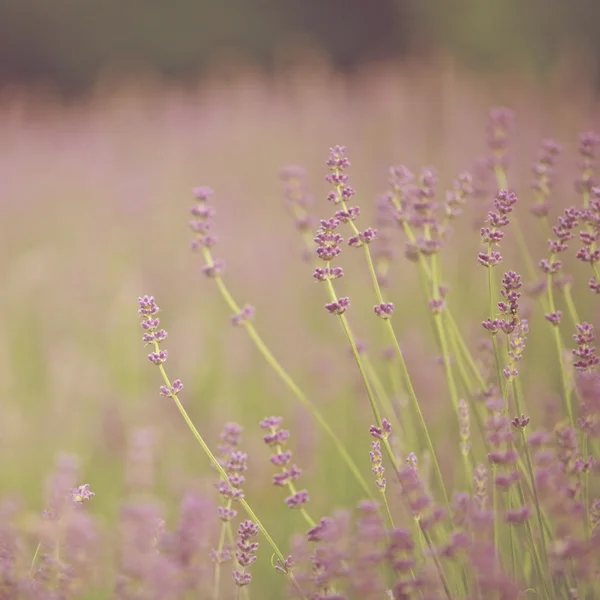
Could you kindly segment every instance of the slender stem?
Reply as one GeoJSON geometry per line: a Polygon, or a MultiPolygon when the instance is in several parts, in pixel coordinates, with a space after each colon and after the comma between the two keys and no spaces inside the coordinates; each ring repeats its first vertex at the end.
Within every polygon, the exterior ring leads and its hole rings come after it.
{"type": "MultiPolygon", "coordinates": [[[[446,505],[450,504],[440,467],[430,434],[423,415],[414,389],[412,385],[406,364],[398,342],[394,334],[393,339],[399,358],[401,369],[410,398],[416,415],[426,440],[436,473],[444,498],[446,505]]],[[[389,328],[391,329],[391,324],[386,321],[389,328]]]]}
{"type": "MultiPolygon", "coordinates": [[[[302,515],[309,527],[313,527],[317,524],[305,508],[301,506],[300,511],[302,515]]],[[[286,485],[289,491],[292,496],[296,495],[297,490],[293,482],[289,479],[287,479],[286,485]]],[[[278,456],[279,455],[283,454],[283,450],[281,444],[277,443],[275,447],[278,456]]],[[[275,427],[272,427],[270,431],[273,436],[277,431],[275,427]]],[[[285,467],[282,467],[282,470],[285,471],[285,467]]]]}
{"type": "MultiPolygon", "coordinates": [[[[195,426],[179,399],[177,394],[172,393],[171,397],[176,406],[191,432],[213,465],[222,477],[224,481],[228,481],[228,477],[227,473],[212,452],[195,426]]],[[[262,534],[283,566],[285,562],[285,558],[275,542],[248,503],[244,498],[239,498],[238,501],[249,517],[258,527],[262,534]]],[[[305,600],[309,600],[292,573],[288,571],[286,575],[297,590],[305,600]]],[[[172,386],[162,363],[158,367],[162,378],[168,389],[172,390],[172,386]]],[[[159,352],[159,343],[153,342],[156,352],[159,352]]]]}
{"type": "MultiPolygon", "coordinates": [[[[221,554],[223,550],[225,541],[226,533],[226,529],[230,522],[222,522],[221,530],[217,550],[217,555],[215,559],[215,571],[214,578],[213,599],[218,600],[220,583],[221,560],[221,554]]],[[[227,508],[230,508],[231,504],[231,500],[229,499],[227,504],[227,508]]]]}
{"type": "Polygon", "coordinates": [[[380,379],[367,354],[363,353],[362,357],[366,372],[380,402],[388,417],[388,420],[393,419],[398,428],[402,426],[395,409],[380,379]]]}
{"type": "MultiPolygon", "coordinates": [[[[571,426],[573,427],[574,424],[571,395],[567,385],[566,371],[563,356],[563,345],[558,325],[551,324],[557,353],[560,370],[560,378],[564,402],[571,426]]],[[[549,312],[556,313],[553,290],[553,276],[551,272],[547,273],[547,293],[549,312]]],[[[550,261],[551,263],[555,260],[555,255],[551,254],[550,261]]]]}
{"type": "MultiPolygon", "coordinates": [[[[435,450],[419,405],[403,355],[396,335],[392,325],[389,319],[385,319],[388,332],[392,340],[399,357],[404,382],[425,435],[439,482],[446,504],[450,506],[449,500],[439,464],[435,450]]],[[[380,304],[384,302],[368,244],[363,244],[364,251],[373,287],[375,291],[377,299],[380,304]]],[[[341,192],[340,186],[337,186],[338,197],[344,210],[348,212],[348,208],[341,192]]],[[[349,223],[355,235],[359,235],[359,230],[351,219],[349,223]]],[[[330,280],[328,280],[330,287],[330,292],[335,299],[335,293],[330,280]]]]}
{"type": "MultiPolygon", "coordinates": [[[[347,466],[369,498],[375,499],[371,488],[362,474],[343,443],[330,426],[325,418],[312,401],[307,397],[271,352],[258,333],[252,322],[245,320],[243,324],[254,344],[265,360],[285,384],[312,415],[320,426],[330,438],[347,466]]],[[[222,278],[217,275],[215,279],[219,291],[232,312],[238,313],[240,308],[233,298],[222,278]]],[[[213,265],[214,261],[209,249],[203,248],[204,256],[207,264],[213,265]]]]}
{"type": "Polygon", "coordinates": [[[433,560],[437,570],[445,592],[446,596],[449,600],[452,600],[453,597],[443,568],[435,550],[428,532],[421,527],[420,529],[433,558],[433,560]]]}
{"type": "Polygon", "coordinates": [[[546,539],[544,527],[542,520],[542,511],[538,496],[530,450],[527,442],[527,438],[524,429],[521,429],[521,434],[529,478],[531,482],[531,488],[533,495],[537,519],[538,520],[539,532],[543,553],[544,564],[548,564],[548,552],[546,543],[546,539]]]}
{"type": "MultiPolygon", "coordinates": [[[[528,534],[530,545],[534,560],[535,567],[538,575],[538,580],[540,584],[546,591],[546,596],[549,596],[548,591],[548,578],[550,579],[550,585],[553,591],[551,598],[556,598],[556,594],[554,588],[554,583],[551,574],[546,578],[539,552],[538,547],[533,537],[533,533],[529,519],[525,523],[526,530],[528,534]]],[[[522,485],[519,484],[519,491],[522,505],[525,501],[525,498],[522,485]]],[[[543,531],[540,531],[540,535],[543,540],[544,535],[543,531]]],[[[546,560],[543,565],[547,565],[549,564],[546,560]]]]}
{"type": "Polygon", "coordinates": [[[42,542],[40,541],[37,546],[32,559],[30,567],[30,576],[34,575],[33,574],[33,570],[42,545],[42,542]]]}
{"type": "Polygon", "coordinates": [[[581,323],[577,310],[575,306],[571,291],[571,284],[566,284],[563,288],[563,293],[567,307],[572,323],[573,328],[575,328],[577,324],[581,323]]]}

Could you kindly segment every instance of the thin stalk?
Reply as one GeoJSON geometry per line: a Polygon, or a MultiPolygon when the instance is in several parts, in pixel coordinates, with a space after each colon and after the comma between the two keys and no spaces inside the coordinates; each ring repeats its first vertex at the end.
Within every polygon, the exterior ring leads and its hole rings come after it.
{"type": "Polygon", "coordinates": [[[529,478],[531,482],[531,488],[534,500],[535,508],[543,554],[543,561],[545,565],[549,564],[548,559],[548,553],[546,541],[545,530],[542,517],[542,511],[538,496],[530,450],[527,442],[527,438],[524,429],[521,429],[521,434],[529,478]]]}
{"type": "MultiPolygon", "coordinates": [[[[252,322],[245,320],[243,324],[254,344],[265,360],[306,409],[310,412],[320,426],[330,438],[347,466],[369,498],[375,499],[371,489],[343,443],[330,426],[325,418],[316,406],[308,398],[278,361],[261,338],[252,322]]],[[[223,298],[233,313],[240,313],[240,308],[233,298],[222,278],[217,275],[215,279],[218,288],[223,298]]],[[[205,259],[208,265],[213,265],[214,261],[210,250],[204,246],[203,250],[205,259]]]]}
{"type": "Polygon", "coordinates": [[[401,428],[401,423],[398,417],[398,415],[387,393],[379,376],[373,366],[367,354],[363,354],[362,359],[368,377],[372,384],[376,394],[383,408],[389,416],[387,420],[394,419],[394,424],[401,428]]]}
{"type": "MultiPolygon", "coordinates": [[[[573,415],[571,395],[567,386],[566,373],[563,356],[563,347],[560,332],[557,325],[552,324],[553,335],[557,352],[560,371],[560,378],[565,405],[571,426],[574,427],[574,420],[573,415]]],[[[554,299],[553,288],[553,277],[551,272],[547,273],[547,291],[549,311],[555,314],[556,310],[554,299]]],[[[550,262],[554,262],[555,254],[550,255],[550,262]]]]}
{"type": "MultiPolygon", "coordinates": [[[[549,596],[548,583],[545,573],[542,567],[542,562],[540,558],[538,547],[533,537],[533,534],[530,522],[526,520],[525,525],[528,536],[532,554],[534,559],[534,563],[538,576],[538,580],[540,584],[544,589],[547,597],[556,598],[556,594],[553,581],[551,575],[549,575],[550,583],[552,590],[552,596],[549,596]]],[[[522,485],[519,484],[519,491],[522,504],[526,503],[522,485]]],[[[543,539],[543,531],[541,531],[540,535],[543,539]]],[[[545,566],[549,564],[548,562],[544,562],[545,566]]]]}
{"type": "MultiPolygon", "coordinates": [[[[180,413],[196,440],[200,445],[205,453],[224,481],[228,481],[228,477],[227,473],[212,452],[195,426],[179,399],[177,394],[172,392],[171,397],[180,413]]],[[[269,545],[279,560],[284,564],[285,558],[275,542],[248,503],[244,498],[239,498],[238,501],[252,521],[256,524],[269,545]]],[[[308,599],[292,572],[286,572],[286,575],[304,600],[308,599]]],[[[172,385],[164,368],[164,364],[157,365],[162,378],[169,391],[173,389],[172,385]]],[[[155,340],[153,344],[156,352],[159,352],[159,345],[155,340]]]]}
{"type": "MultiPolygon", "coordinates": [[[[449,500],[441,471],[435,450],[424,419],[420,407],[398,340],[392,325],[389,319],[385,319],[387,329],[398,355],[405,385],[427,440],[428,447],[431,454],[434,465],[441,489],[447,506],[451,506],[449,500]]],[[[373,287],[375,291],[377,299],[380,304],[384,302],[368,244],[363,244],[363,247],[373,287]]],[[[336,189],[339,200],[345,212],[347,212],[348,208],[341,192],[341,187],[337,185],[336,189]]],[[[350,219],[349,224],[355,235],[359,235],[359,231],[354,222],[350,219]]],[[[328,280],[332,291],[333,287],[330,280],[328,280]]]]}
{"type": "Polygon", "coordinates": [[[429,549],[445,592],[446,596],[448,600],[452,600],[453,597],[442,565],[433,546],[431,539],[428,533],[420,526],[420,530],[424,538],[429,549]]]}

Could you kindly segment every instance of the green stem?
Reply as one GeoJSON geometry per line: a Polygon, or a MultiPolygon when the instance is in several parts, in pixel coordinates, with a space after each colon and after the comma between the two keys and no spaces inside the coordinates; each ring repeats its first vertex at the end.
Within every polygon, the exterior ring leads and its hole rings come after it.
{"type": "MultiPolygon", "coordinates": [[[[213,465],[225,481],[229,480],[227,473],[214,455],[193,423],[187,412],[181,403],[177,395],[173,393],[171,397],[176,406],[191,432],[213,465]]],[[[245,499],[241,498],[237,500],[244,509],[251,520],[257,525],[263,536],[283,566],[285,558],[275,542],[245,499]]],[[[291,572],[286,572],[286,575],[304,600],[308,600],[304,592],[291,572]]],[[[159,364],[158,366],[162,379],[169,390],[172,390],[172,385],[165,371],[163,364],[159,364]]],[[[156,352],[159,352],[159,343],[153,342],[156,352]]]]}
{"type": "MultiPolygon", "coordinates": [[[[259,335],[253,324],[249,321],[244,321],[243,323],[252,341],[267,363],[275,372],[306,409],[310,412],[319,425],[330,438],[347,466],[369,498],[375,499],[373,492],[343,443],[330,426],[320,411],[309,399],[299,387],[275,357],[259,335]]],[[[234,313],[238,313],[240,308],[233,298],[221,277],[217,276],[215,280],[219,291],[230,309],[234,313]]],[[[208,248],[203,248],[205,260],[210,265],[214,264],[213,258],[208,248]]]]}

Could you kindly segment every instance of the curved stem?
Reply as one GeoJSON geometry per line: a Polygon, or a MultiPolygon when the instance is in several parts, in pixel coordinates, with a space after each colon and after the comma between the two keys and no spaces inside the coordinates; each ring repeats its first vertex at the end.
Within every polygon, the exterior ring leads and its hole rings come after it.
{"type": "MultiPolygon", "coordinates": [[[[224,481],[228,481],[228,476],[225,470],[216,458],[204,440],[178,398],[177,394],[173,393],[171,397],[176,406],[191,432],[213,465],[222,477],[224,481]]],[[[258,527],[262,534],[283,566],[285,562],[285,558],[275,542],[243,496],[238,501],[249,517],[258,527]]],[[[290,581],[301,595],[304,600],[308,600],[307,597],[292,573],[288,571],[286,575],[290,581]]],[[[168,389],[172,390],[172,385],[165,371],[163,364],[159,364],[158,367],[163,380],[168,389]]],[[[153,342],[156,352],[160,350],[157,342],[153,342]]]]}
{"type": "MultiPolygon", "coordinates": [[[[330,426],[320,411],[299,387],[275,357],[261,338],[252,322],[244,320],[243,324],[254,344],[267,363],[302,404],[312,415],[320,426],[331,439],[342,458],[368,498],[375,499],[371,488],[365,479],[343,443],[330,426]]],[[[215,280],[220,293],[230,309],[234,313],[239,313],[240,309],[221,277],[216,275],[215,280]]],[[[214,264],[213,257],[208,248],[203,248],[205,259],[210,266],[214,264]]]]}

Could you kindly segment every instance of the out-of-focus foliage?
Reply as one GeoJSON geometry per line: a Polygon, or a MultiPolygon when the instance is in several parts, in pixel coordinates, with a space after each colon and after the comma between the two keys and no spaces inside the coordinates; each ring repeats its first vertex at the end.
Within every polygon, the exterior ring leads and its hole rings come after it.
{"type": "Polygon", "coordinates": [[[479,67],[518,66],[538,74],[557,61],[565,47],[575,45],[592,58],[600,54],[600,43],[593,24],[600,21],[600,4],[592,0],[582,0],[572,3],[561,0],[427,0],[305,0],[301,2],[286,0],[129,0],[6,0],[0,3],[0,81],[42,79],[60,84],[63,88],[82,89],[94,81],[99,71],[108,68],[127,70],[143,67],[178,77],[199,73],[219,55],[232,52],[265,65],[277,64],[283,50],[310,45],[326,51],[338,66],[350,67],[360,62],[409,54],[446,50],[479,67]]]}

